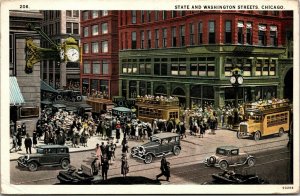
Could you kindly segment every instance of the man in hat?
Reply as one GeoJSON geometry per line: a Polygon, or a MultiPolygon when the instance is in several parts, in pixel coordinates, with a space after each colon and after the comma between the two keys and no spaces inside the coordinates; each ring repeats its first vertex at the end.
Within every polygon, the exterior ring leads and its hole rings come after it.
{"type": "Polygon", "coordinates": [[[31,154],[32,141],[31,138],[30,138],[28,133],[26,134],[26,138],[24,142],[24,143],[26,150],[26,154],[28,154],[28,149],[30,154],[31,154]]]}
{"type": "Polygon", "coordinates": [[[156,180],[158,180],[158,178],[164,175],[165,175],[165,166],[167,162],[165,155],[165,154],[164,152],[161,160],[161,164],[160,168],[161,172],[160,174],[156,176],[156,180]]]}
{"type": "Polygon", "coordinates": [[[101,167],[102,171],[102,174],[103,180],[107,180],[107,175],[109,168],[109,164],[106,154],[105,156],[104,154],[103,159],[101,163],[102,169],[101,167]]]}

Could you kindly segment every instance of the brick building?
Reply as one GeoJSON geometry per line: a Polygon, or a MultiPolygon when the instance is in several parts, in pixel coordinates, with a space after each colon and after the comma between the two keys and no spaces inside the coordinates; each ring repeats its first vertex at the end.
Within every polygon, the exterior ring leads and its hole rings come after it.
{"type": "Polygon", "coordinates": [[[194,105],[201,105],[210,103],[216,106],[222,106],[233,102],[235,98],[234,89],[229,81],[232,69],[238,67],[243,71],[244,81],[239,90],[239,102],[254,101],[260,99],[268,99],[272,97],[287,98],[292,99],[293,35],[293,13],[288,11],[153,11],[133,10],[129,11],[119,11],[119,57],[120,67],[119,94],[130,99],[144,94],[178,96],[182,106],[190,108],[194,105]]]}
{"type": "Polygon", "coordinates": [[[119,48],[118,47],[118,11],[96,10],[91,10],[87,11],[81,11],[81,35],[82,57],[81,70],[80,74],[81,82],[80,82],[83,95],[87,95],[93,91],[99,91],[104,94],[110,99],[119,94],[118,89],[119,70],[118,55],[119,48]]]}

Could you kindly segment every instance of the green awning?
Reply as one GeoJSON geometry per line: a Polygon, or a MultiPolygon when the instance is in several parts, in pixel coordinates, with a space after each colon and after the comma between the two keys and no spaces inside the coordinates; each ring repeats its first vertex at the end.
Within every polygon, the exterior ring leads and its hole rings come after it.
{"type": "Polygon", "coordinates": [[[42,91],[45,91],[53,93],[58,93],[58,91],[48,84],[42,80],[40,80],[41,86],[42,87],[40,87],[42,91]]]}
{"type": "Polygon", "coordinates": [[[10,77],[9,85],[10,93],[10,105],[20,105],[25,102],[22,94],[18,84],[17,79],[16,77],[10,77]]]}

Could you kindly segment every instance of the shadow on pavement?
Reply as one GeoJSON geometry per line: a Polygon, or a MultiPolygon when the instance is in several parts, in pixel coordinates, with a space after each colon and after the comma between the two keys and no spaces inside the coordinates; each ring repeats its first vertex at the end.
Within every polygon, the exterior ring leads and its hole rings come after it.
{"type": "Polygon", "coordinates": [[[126,178],[122,177],[118,177],[110,178],[105,181],[103,181],[99,184],[122,184],[126,185],[133,184],[143,184],[160,185],[161,183],[159,181],[152,179],[141,176],[127,176],[126,178]]]}

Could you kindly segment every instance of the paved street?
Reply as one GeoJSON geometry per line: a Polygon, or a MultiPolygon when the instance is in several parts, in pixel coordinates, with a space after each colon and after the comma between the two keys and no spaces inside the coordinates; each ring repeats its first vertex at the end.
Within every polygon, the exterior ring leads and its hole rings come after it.
{"type": "MultiPolygon", "coordinates": [[[[269,179],[272,174],[270,170],[274,170],[273,166],[278,165],[274,168],[280,168],[280,175],[285,177],[280,178],[274,177],[269,180],[273,183],[287,183],[287,173],[289,158],[286,146],[288,139],[287,134],[281,137],[273,136],[259,141],[255,141],[251,139],[237,139],[234,131],[226,130],[218,130],[216,135],[212,135],[207,132],[203,138],[197,138],[194,136],[189,136],[182,141],[182,150],[179,156],[170,155],[166,158],[171,164],[172,178],[171,182],[164,181],[160,181],[161,184],[201,184],[210,180],[210,175],[219,169],[205,168],[202,163],[205,158],[213,153],[217,146],[226,145],[234,145],[239,146],[243,150],[258,157],[258,163],[263,166],[251,168],[255,172],[261,173],[261,177],[265,177],[269,179]],[[269,157],[279,161],[272,162],[269,157]],[[267,166],[272,164],[272,168],[267,166]]],[[[17,168],[13,156],[18,157],[21,154],[11,153],[11,184],[53,184],[58,183],[56,176],[61,169],[60,167],[50,168],[40,168],[35,172],[30,172],[26,169],[17,168]]],[[[98,137],[94,136],[90,140],[87,148],[82,147],[78,148],[70,148],[71,154],[71,164],[77,168],[82,164],[89,166],[93,159],[93,149],[96,143],[102,142],[98,137]]],[[[129,158],[130,171],[128,176],[142,176],[151,179],[155,179],[155,175],[159,174],[160,158],[155,159],[153,163],[145,165],[141,160],[129,158]]],[[[116,160],[110,165],[109,178],[117,177],[121,176],[120,172],[121,160],[121,149],[119,146],[116,151],[116,160]]],[[[143,143],[141,142],[133,141],[129,141],[130,148],[143,143]]]]}

